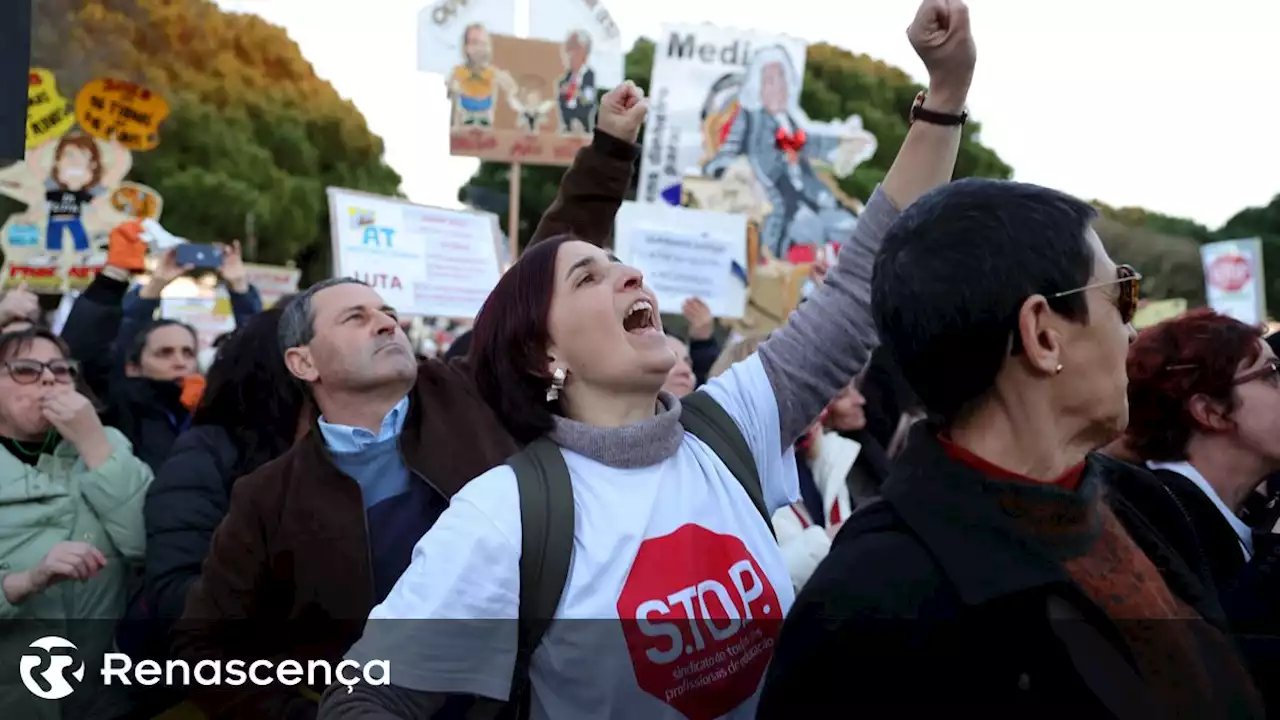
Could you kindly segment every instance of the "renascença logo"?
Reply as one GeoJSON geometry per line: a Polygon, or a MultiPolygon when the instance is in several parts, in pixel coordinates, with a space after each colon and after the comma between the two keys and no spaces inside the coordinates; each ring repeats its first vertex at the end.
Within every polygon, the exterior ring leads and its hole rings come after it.
{"type": "MultiPolygon", "coordinates": [[[[267,660],[247,661],[235,659],[227,661],[202,660],[191,666],[182,660],[169,660],[162,664],[151,659],[135,663],[124,653],[104,653],[100,672],[103,685],[112,684],[177,687],[194,685],[213,686],[251,684],[261,686],[277,684],[293,686],[306,682],[311,687],[328,687],[336,682],[350,689],[357,684],[390,685],[390,664],[385,660],[372,660],[362,665],[352,660],[343,660],[335,664],[313,659],[305,664],[290,659],[275,663],[267,660]]],[[[59,700],[72,694],[77,688],[66,680],[67,668],[76,667],[70,674],[79,684],[85,677],[85,664],[72,655],[51,653],[56,647],[78,651],[77,646],[62,637],[46,636],[31,643],[30,648],[42,650],[42,654],[24,654],[19,661],[22,682],[34,696],[48,700],[59,700]],[[36,675],[47,657],[50,666],[36,675]],[[44,685],[36,680],[43,677],[44,685]]]]}
{"type": "Polygon", "coordinates": [[[66,678],[66,669],[76,666],[71,675],[78,683],[84,680],[85,668],[84,663],[71,655],[63,654],[53,654],[51,651],[57,648],[67,648],[73,651],[78,650],[77,646],[65,639],[57,636],[45,636],[31,643],[30,648],[44,651],[40,654],[23,654],[20,659],[20,673],[23,684],[34,696],[48,700],[57,700],[67,697],[73,693],[75,688],[66,678]],[[50,666],[38,675],[49,688],[43,687],[37,682],[35,672],[44,663],[47,658],[50,666]]]}

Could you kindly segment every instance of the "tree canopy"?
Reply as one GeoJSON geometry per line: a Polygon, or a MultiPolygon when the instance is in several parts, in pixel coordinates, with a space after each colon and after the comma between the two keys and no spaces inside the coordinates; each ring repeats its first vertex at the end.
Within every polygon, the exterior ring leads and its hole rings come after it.
{"type": "Polygon", "coordinates": [[[104,75],[140,83],[165,96],[173,111],[160,128],[161,145],[151,152],[135,153],[130,179],[154,187],[165,199],[162,223],[174,233],[197,241],[223,241],[243,237],[250,212],[260,241],[255,261],[275,264],[294,259],[305,272],[304,282],[328,275],[330,250],[326,186],[334,185],[399,196],[400,176],[383,161],[383,142],[370,131],[360,111],[318,76],[285,31],[255,15],[224,12],[209,0],[42,0],[34,5],[32,66],[51,69],[64,93],[70,96],[85,82],[104,75]]]}
{"type": "MultiPolygon", "coordinates": [[[[846,194],[865,200],[885,176],[908,130],[908,113],[916,94],[924,88],[913,81],[905,72],[865,55],[858,55],[827,44],[816,44],[808,47],[801,106],[812,119],[819,121],[843,119],[853,114],[860,114],[865,128],[877,137],[877,154],[839,183],[846,194]]],[[[519,232],[521,246],[527,241],[537,223],[538,213],[554,199],[564,168],[525,166],[522,173],[520,199],[522,209],[519,232]]],[[[1013,171],[995,152],[978,141],[981,125],[971,119],[966,126],[956,170],[956,177],[980,176],[1008,179],[1013,171]]],[[[641,37],[626,56],[626,76],[648,92],[655,48],[651,40],[641,37]]],[[[505,194],[508,187],[509,165],[483,162],[469,186],[505,194]]],[[[503,212],[503,226],[506,230],[507,219],[503,212]]],[[[459,197],[465,199],[465,187],[459,197]]]]}

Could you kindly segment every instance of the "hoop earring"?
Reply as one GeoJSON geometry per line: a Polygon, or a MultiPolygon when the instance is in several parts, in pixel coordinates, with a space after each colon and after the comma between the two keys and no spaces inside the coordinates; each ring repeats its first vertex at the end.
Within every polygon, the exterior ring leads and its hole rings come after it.
{"type": "Polygon", "coordinates": [[[566,376],[566,371],[562,368],[558,368],[553,372],[551,384],[546,392],[546,402],[552,402],[558,399],[561,391],[564,387],[566,376]]]}

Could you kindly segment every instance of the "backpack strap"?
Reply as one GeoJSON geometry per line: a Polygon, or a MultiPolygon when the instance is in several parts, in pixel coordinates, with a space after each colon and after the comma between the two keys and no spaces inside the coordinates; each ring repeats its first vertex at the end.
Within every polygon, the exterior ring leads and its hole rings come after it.
{"type": "Polygon", "coordinates": [[[681,423],[686,430],[707,445],[724,463],[746,492],[772,533],[776,536],[768,509],[764,499],[761,481],[754,457],[736,422],[713,397],[704,391],[699,390],[681,398],[681,423]]]}
{"type": "Polygon", "coordinates": [[[569,472],[558,446],[546,437],[533,442],[506,462],[515,473],[519,494],[522,531],[522,546],[520,562],[520,598],[517,654],[509,702],[515,704],[515,717],[527,719],[530,706],[529,674],[531,658],[553,620],[568,578],[574,542],[574,504],[569,472]]]}

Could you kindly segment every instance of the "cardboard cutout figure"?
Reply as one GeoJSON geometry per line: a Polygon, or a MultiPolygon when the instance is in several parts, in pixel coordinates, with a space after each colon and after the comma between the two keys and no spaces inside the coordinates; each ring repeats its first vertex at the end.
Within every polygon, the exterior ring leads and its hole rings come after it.
{"type": "Polygon", "coordinates": [[[775,258],[785,259],[792,256],[791,250],[796,245],[817,246],[848,241],[857,219],[819,174],[824,169],[844,178],[876,152],[876,139],[862,128],[861,118],[852,116],[842,123],[817,123],[809,119],[799,105],[800,79],[785,48],[780,45],[758,49],[741,78],[735,95],[731,95],[734,78],[722,78],[710,90],[703,128],[704,142],[710,158],[704,162],[703,173],[720,178],[736,160],[745,156],[772,209],[762,225],[762,244],[775,258]]]}
{"type": "MultiPolygon", "coordinates": [[[[0,169],[0,192],[28,206],[0,226],[0,246],[5,254],[0,287],[13,287],[25,281],[34,292],[53,293],[84,289],[107,261],[107,251],[113,231],[129,222],[158,219],[163,201],[154,189],[123,181],[132,167],[132,154],[125,141],[145,150],[158,144],[158,125],[169,112],[163,100],[138,85],[102,80],[91,83],[80,94],[85,110],[81,122],[98,122],[89,130],[73,130],[62,134],[46,133],[47,140],[29,149],[25,160],[0,169]]],[[[50,119],[57,115],[48,111],[49,98],[57,96],[51,74],[33,69],[31,82],[40,86],[41,103],[29,106],[29,128],[40,118],[50,119]]],[[[59,123],[45,123],[41,127],[55,128],[59,123]]]]}
{"type": "Polygon", "coordinates": [[[557,84],[562,134],[576,133],[590,135],[594,124],[597,93],[595,73],[589,62],[592,45],[592,38],[586,31],[576,30],[569,34],[562,47],[562,56],[565,72],[557,84]]]}
{"type": "Polygon", "coordinates": [[[493,65],[493,47],[489,33],[483,24],[475,23],[464,27],[462,44],[463,63],[454,67],[449,77],[448,86],[450,98],[454,100],[453,127],[477,126],[482,127],[493,127],[497,93],[502,90],[514,95],[514,83],[507,72],[493,65]]]}

